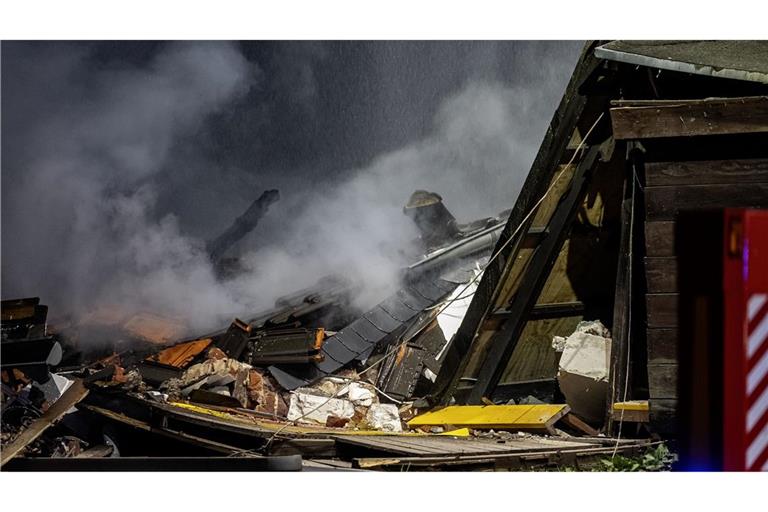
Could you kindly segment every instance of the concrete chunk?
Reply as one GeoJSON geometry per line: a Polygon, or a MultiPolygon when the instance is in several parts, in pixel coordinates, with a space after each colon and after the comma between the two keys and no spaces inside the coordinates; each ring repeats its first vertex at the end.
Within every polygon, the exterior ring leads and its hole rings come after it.
{"type": "Polygon", "coordinates": [[[558,378],[560,388],[573,413],[590,423],[601,424],[604,417],[607,387],[608,383],[611,342],[610,338],[578,331],[566,339],[559,365],[558,378]]]}
{"type": "Polygon", "coordinates": [[[393,404],[373,404],[368,410],[366,417],[366,422],[372,429],[393,432],[402,432],[402,427],[398,407],[393,404]]]}
{"type": "Polygon", "coordinates": [[[303,423],[317,424],[326,425],[329,417],[332,416],[338,419],[348,419],[352,418],[355,412],[354,405],[348,400],[337,398],[330,398],[326,396],[299,391],[292,393],[288,413],[288,420],[303,423]]]}

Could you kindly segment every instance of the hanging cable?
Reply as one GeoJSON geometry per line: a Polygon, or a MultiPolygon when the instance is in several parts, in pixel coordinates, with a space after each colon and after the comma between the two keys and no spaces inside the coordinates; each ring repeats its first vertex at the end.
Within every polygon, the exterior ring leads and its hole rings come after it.
{"type": "MultiPolygon", "coordinates": [[[[633,268],[633,239],[634,223],[636,182],[639,183],[634,163],[632,169],[632,185],[630,214],[629,245],[628,258],[629,276],[627,289],[628,297],[632,298],[633,268]]],[[[631,356],[632,313],[631,300],[630,305],[627,320],[627,340],[626,355],[625,378],[624,387],[622,397],[622,402],[626,402],[628,393],[631,356]]],[[[621,437],[625,409],[622,408],[619,420],[619,424],[616,441],[611,458],[615,457],[618,449],[621,437]]],[[[612,409],[614,404],[610,404],[612,409]]]]}

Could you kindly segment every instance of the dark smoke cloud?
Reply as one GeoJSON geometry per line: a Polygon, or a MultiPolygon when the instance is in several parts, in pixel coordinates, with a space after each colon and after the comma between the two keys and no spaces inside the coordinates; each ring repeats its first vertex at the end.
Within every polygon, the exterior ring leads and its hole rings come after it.
{"type": "Polygon", "coordinates": [[[512,205],[572,68],[580,45],[573,43],[325,43],[219,43],[3,44],[2,199],[2,297],[40,295],[55,310],[84,311],[101,300],[139,310],[154,310],[186,319],[192,329],[205,329],[271,305],[276,296],[310,284],[324,274],[341,271],[368,284],[360,301],[369,304],[390,287],[416,232],[400,209],[416,187],[438,191],[461,221],[491,215],[512,205]],[[282,198],[237,250],[249,272],[233,281],[217,282],[203,250],[204,242],[218,234],[266,188],[280,188],[282,198]]]}

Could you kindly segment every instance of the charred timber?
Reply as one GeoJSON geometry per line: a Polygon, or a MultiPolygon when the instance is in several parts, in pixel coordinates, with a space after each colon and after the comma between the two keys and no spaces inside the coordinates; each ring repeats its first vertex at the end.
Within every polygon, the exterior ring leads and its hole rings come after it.
{"type": "Polygon", "coordinates": [[[253,230],[272,204],[279,200],[279,190],[266,190],[259,198],[255,200],[243,214],[238,217],[230,227],[215,239],[209,242],[207,246],[207,251],[212,262],[216,263],[220,261],[225,253],[235,244],[253,230]]]}

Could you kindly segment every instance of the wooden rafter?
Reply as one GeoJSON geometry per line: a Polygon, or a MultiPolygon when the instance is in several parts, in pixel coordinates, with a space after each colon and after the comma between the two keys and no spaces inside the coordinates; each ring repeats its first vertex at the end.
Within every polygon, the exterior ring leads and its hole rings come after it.
{"type": "Polygon", "coordinates": [[[593,50],[597,43],[593,42],[586,44],[562,99],[553,117],[534,161],[493,254],[498,254],[485,270],[472,302],[456,335],[445,355],[445,359],[429,400],[448,404],[468,362],[468,354],[478,328],[492,308],[503,276],[507,273],[510,262],[514,263],[520,243],[509,243],[510,238],[520,226],[520,232],[526,233],[532,224],[530,220],[521,226],[525,217],[550,184],[586,106],[586,96],[579,93],[579,87],[597,68],[599,60],[594,57],[593,50]]]}
{"type": "Polygon", "coordinates": [[[669,100],[611,101],[611,111],[614,138],[619,139],[634,139],[709,135],[768,132],[768,97],[763,96],[732,98],[714,98],[690,100],[669,100]]]}

